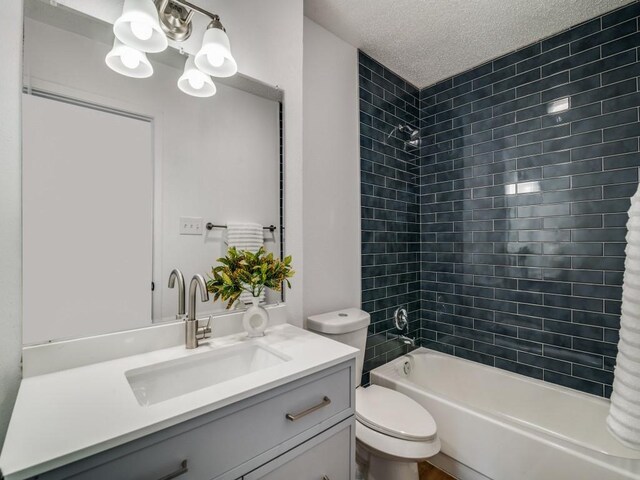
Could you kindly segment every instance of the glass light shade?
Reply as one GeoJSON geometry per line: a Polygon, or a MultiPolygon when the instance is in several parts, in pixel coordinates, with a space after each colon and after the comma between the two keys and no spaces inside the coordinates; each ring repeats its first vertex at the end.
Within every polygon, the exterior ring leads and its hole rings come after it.
{"type": "Polygon", "coordinates": [[[215,77],[229,77],[233,75],[237,72],[237,64],[231,53],[229,40],[227,34],[221,29],[216,27],[207,29],[204,35],[202,46],[195,57],[195,64],[199,70],[215,77]]]}
{"type": "Polygon", "coordinates": [[[144,53],[120,42],[117,38],[114,41],[113,47],[110,52],[106,55],[105,60],[107,66],[117,73],[130,77],[137,78],[145,78],[150,77],[153,73],[153,68],[151,64],[144,53]]]}
{"type": "Polygon", "coordinates": [[[194,57],[190,55],[187,59],[185,63],[184,73],[179,77],[177,84],[180,90],[189,95],[197,97],[209,97],[215,95],[216,91],[216,87],[210,76],[204,73],[197,68],[194,61],[194,57]]]}
{"type": "Polygon", "coordinates": [[[123,43],[138,50],[151,53],[160,52],[166,49],[168,45],[168,41],[166,35],[160,27],[157,10],[152,0],[125,0],[124,3],[122,14],[114,23],[113,30],[116,37],[123,43]]]}

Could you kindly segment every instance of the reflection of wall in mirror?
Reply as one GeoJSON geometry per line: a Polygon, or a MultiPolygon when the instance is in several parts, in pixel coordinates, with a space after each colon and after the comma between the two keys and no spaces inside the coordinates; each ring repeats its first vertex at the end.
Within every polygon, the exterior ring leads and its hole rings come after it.
{"type": "MultiPolygon", "coordinates": [[[[25,72],[30,75],[28,81],[33,86],[84,99],[92,102],[153,117],[155,171],[154,192],[154,282],[156,286],[153,303],[154,321],[175,319],[178,292],[167,288],[168,275],[172,268],[181,268],[187,281],[196,273],[206,274],[217,257],[225,253],[224,230],[215,229],[202,235],[179,235],[179,217],[199,217],[217,224],[235,221],[250,221],[270,225],[279,223],[279,128],[278,103],[220,84],[217,95],[208,99],[192,98],[179,91],[175,83],[182,72],[158,61],[154,62],[155,73],[150,79],[139,80],[123,77],[109,70],[104,63],[104,56],[111,46],[25,18],[25,72]]],[[[266,247],[277,254],[280,250],[278,230],[272,235],[266,232],[266,247]]],[[[224,309],[224,304],[197,305],[199,314],[224,309]]],[[[277,301],[278,295],[272,295],[269,299],[277,301]]]]}

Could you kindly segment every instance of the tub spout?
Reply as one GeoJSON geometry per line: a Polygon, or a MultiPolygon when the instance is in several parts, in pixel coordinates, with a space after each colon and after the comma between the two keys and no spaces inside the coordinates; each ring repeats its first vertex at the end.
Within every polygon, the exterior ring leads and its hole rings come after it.
{"type": "Polygon", "coordinates": [[[396,334],[392,332],[387,332],[386,336],[387,340],[397,340],[403,344],[404,345],[408,346],[415,347],[416,345],[415,339],[404,335],[400,333],[401,334],[396,334]]]}
{"type": "Polygon", "coordinates": [[[403,344],[408,346],[415,347],[415,339],[413,338],[408,337],[404,335],[398,335],[398,340],[400,340],[403,344]]]}

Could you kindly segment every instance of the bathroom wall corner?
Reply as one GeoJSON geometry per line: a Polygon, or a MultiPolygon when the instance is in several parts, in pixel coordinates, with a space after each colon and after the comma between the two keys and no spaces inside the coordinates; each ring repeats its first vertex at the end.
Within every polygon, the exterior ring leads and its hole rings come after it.
{"type": "Polygon", "coordinates": [[[304,23],[304,120],[304,166],[303,170],[304,196],[304,318],[316,314],[360,305],[360,212],[358,128],[358,68],[357,49],[306,17],[304,23]]]}
{"type": "Polygon", "coordinates": [[[0,117],[0,296],[0,449],[1,449],[20,381],[21,337],[21,144],[21,125],[20,106],[22,75],[22,30],[23,4],[22,0],[15,0],[4,5],[3,14],[0,20],[0,42],[4,46],[0,51],[0,102],[4,111],[0,117]]]}
{"type": "Polygon", "coordinates": [[[365,354],[363,384],[367,384],[370,370],[405,353],[408,347],[394,338],[396,331],[392,324],[393,312],[399,307],[406,307],[410,316],[409,336],[415,337],[418,345],[420,330],[420,304],[419,291],[420,269],[420,224],[418,195],[419,149],[407,144],[407,131],[399,126],[419,128],[419,93],[417,88],[361,51],[359,51],[361,194],[362,262],[362,309],[372,314],[365,354]]]}

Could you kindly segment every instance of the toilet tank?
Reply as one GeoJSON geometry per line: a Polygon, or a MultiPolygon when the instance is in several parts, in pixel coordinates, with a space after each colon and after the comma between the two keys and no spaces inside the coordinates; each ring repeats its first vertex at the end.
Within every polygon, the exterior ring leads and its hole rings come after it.
{"type": "Polygon", "coordinates": [[[339,342],[349,345],[360,350],[356,359],[356,384],[360,385],[362,374],[368,327],[370,323],[370,315],[365,311],[355,308],[350,308],[311,316],[307,320],[307,329],[314,332],[332,339],[339,342]]]}

